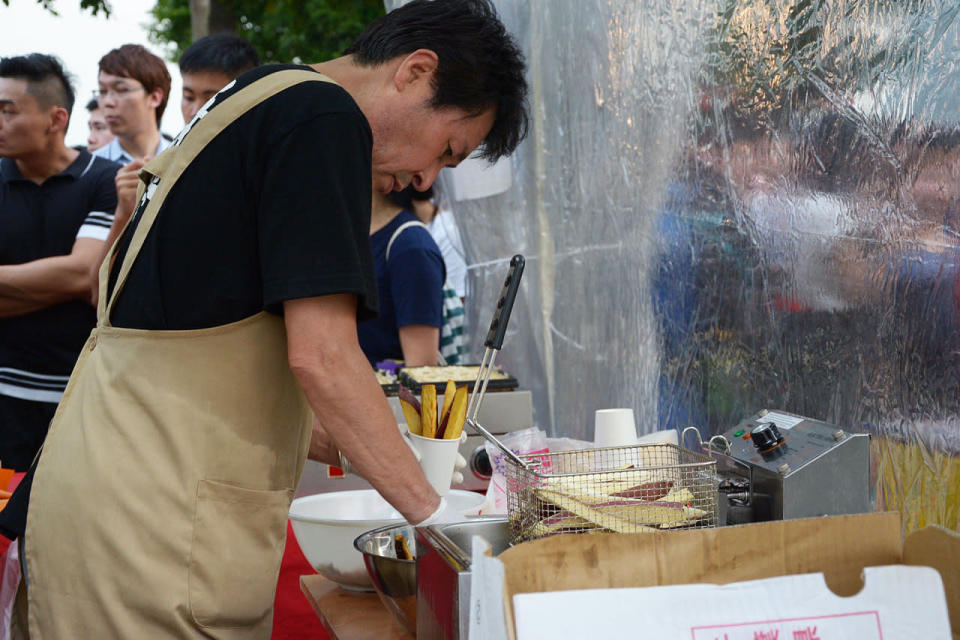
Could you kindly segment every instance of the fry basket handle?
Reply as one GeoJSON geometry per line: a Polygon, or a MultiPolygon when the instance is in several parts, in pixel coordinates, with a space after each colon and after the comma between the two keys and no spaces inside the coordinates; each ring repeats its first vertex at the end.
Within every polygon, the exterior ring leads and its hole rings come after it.
{"type": "Polygon", "coordinates": [[[500,350],[502,346],[511,313],[518,291],[525,264],[524,256],[518,254],[513,256],[510,262],[510,267],[500,296],[484,343],[485,347],[500,350]]]}

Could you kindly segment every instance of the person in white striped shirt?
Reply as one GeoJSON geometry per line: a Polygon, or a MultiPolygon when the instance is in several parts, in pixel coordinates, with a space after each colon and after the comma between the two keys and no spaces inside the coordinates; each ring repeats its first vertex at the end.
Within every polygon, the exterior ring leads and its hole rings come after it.
{"type": "Polygon", "coordinates": [[[82,346],[95,323],[95,312],[89,301],[89,270],[99,257],[112,222],[117,197],[113,178],[120,165],[67,146],[64,139],[75,97],[71,83],[60,62],[53,57],[37,53],[0,59],[0,465],[25,472],[35,457],[82,346]]]}

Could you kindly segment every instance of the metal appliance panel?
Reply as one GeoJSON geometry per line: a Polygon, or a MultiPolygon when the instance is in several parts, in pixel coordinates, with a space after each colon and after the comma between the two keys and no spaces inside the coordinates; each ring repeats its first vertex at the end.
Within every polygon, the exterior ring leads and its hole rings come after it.
{"type": "Polygon", "coordinates": [[[469,610],[471,591],[471,540],[474,535],[480,535],[490,543],[493,555],[498,555],[509,547],[511,536],[510,524],[506,518],[483,518],[465,522],[416,528],[417,570],[418,582],[417,619],[417,640],[452,640],[467,638],[469,630],[469,610]]]}
{"type": "Polygon", "coordinates": [[[711,451],[718,460],[718,470],[723,473],[740,475],[750,480],[757,520],[783,519],[868,512],[871,508],[869,473],[869,436],[865,434],[852,434],[835,425],[785,412],[764,410],[722,434],[729,446],[725,452],[711,451]],[[768,453],[760,454],[750,438],[750,433],[756,427],[771,422],[777,424],[784,439],[783,444],[768,453]]]}

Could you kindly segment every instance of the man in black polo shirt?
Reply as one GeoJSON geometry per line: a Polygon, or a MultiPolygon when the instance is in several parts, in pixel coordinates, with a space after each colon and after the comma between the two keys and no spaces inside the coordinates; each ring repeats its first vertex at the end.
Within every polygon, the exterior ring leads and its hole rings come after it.
{"type": "Polygon", "coordinates": [[[89,301],[89,270],[100,254],[117,205],[113,178],[120,165],[67,147],[64,140],[75,93],[58,59],[37,53],[0,59],[0,464],[25,472],[38,451],[79,352],[95,323],[95,312],[89,301]]]}

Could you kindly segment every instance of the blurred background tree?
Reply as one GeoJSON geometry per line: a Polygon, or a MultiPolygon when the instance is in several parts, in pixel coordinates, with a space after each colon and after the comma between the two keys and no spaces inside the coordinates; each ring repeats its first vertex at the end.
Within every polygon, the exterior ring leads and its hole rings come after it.
{"type": "Polygon", "coordinates": [[[713,75],[707,82],[729,100],[736,120],[753,122],[758,128],[774,128],[786,114],[823,103],[850,103],[890,82],[898,74],[909,76],[915,66],[925,62],[918,56],[924,35],[936,40],[942,33],[940,27],[932,31],[927,24],[956,20],[960,5],[945,12],[935,0],[846,0],[839,2],[824,0],[719,0],[714,29],[707,45],[713,75]]]}
{"type": "Polygon", "coordinates": [[[216,32],[234,32],[246,38],[255,46],[263,62],[296,62],[311,63],[339,56],[369,22],[384,14],[383,0],[158,0],[151,11],[150,40],[163,48],[171,60],[177,60],[184,49],[197,38],[216,32]]]}
{"type": "MultiPolygon", "coordinates": [[[[97,16],[102,12],[106,18],[110,16],[112,10],[108,0],[80,0],[80,6],[82,10],[88,10],[92,15],[97,16]]],[[[55,0],[36,0],[36,2],[53,15],[59,15],[55,7],[55,0]]],[[[0,0],[4,6],[9,6],[11,0],[0,0]]]]}

